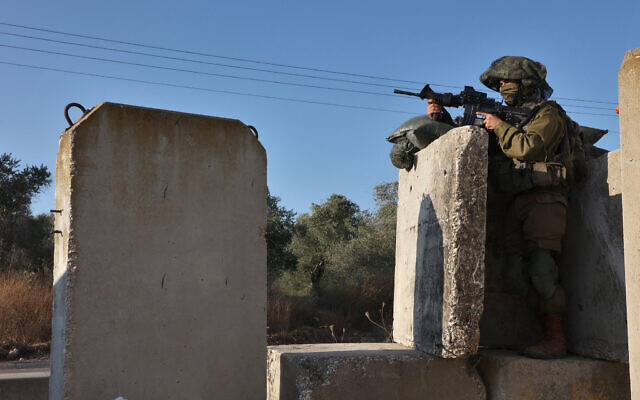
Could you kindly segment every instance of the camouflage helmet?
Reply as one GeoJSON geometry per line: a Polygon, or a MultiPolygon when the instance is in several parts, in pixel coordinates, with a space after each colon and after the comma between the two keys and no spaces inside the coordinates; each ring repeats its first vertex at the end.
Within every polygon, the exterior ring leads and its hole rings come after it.
{"type": "Polygon", "coordinates": [[[508,79],[513,80],[520,80],[522,85],[540,89],[541,98],[547,99],[554,91],[548,84],[545,79],[547,74],[546,67],[542,64],[525,57],[513,56],[504,56],[492,62],[490,66],[480,77],[480,81],[489,88],[495,91],[500,91],[500,80],[508,79]]]}

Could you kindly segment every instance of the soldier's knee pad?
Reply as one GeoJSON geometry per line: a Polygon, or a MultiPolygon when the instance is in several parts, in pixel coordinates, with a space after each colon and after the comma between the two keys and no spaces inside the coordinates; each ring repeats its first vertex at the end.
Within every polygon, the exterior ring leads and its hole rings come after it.
{"type": "Polygon", "coordinates": [[[509,292],[521,295],[523,297],[527,295],[530,286],[528,277],[526,271],[526,263],[523,257],[517,254],[509,254],[507,257],[507,263],[505,269],[504,274],[509,292]]]}
{"type": "Polygon", "coordinates": [[[543,300],[551,298],[554,294],[559,286],[555,261],[552,256],[550,250],[535,250],[530,254],[529,267],[529,273],[533,285],[543,300]]]}

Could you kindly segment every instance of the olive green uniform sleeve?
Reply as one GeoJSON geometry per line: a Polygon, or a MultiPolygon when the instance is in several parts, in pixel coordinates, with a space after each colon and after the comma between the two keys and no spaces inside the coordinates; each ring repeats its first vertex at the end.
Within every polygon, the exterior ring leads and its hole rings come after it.
{"type": "Polygon", "coordinates": [[[545,156],[554,154],[563,137],[566,133],[566,124],[558,112],[558,111],[551,107],[545,107],[540,110],[529,124],[526,132],[522,129],[515,127],[504,121],[500,122],[494,130],[503,151],[508,157],[517,159],[521,161],[545,161],[545,156]]]}

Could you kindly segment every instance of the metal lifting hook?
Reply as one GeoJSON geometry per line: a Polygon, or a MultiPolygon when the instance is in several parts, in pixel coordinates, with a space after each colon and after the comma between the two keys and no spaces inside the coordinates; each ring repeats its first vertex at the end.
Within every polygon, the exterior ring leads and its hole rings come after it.
{"type": "Polygon", "coordinates": [[[254,134],[257,139],[258,137],[258,132],[256,128],[254,126],[248,125],[248,127],[254,134]]]}
{"type": "Polygon", "coordinates": [[[69,114],[69,112],[70,108],[75,107],[79,108],[83,113],[84,115],[87,111],[81,104],[77,103],[70,103],[65,107],[64,114],[66,119],[70,127],[71,126],[75,123],[70,119],[69,114]]]}

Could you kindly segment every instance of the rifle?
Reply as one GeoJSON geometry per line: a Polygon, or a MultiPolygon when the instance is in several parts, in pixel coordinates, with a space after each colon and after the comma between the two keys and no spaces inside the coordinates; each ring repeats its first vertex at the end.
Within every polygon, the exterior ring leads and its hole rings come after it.
{"type": "Polygon", "coordinates": [[[487,97],[487,93],[476,91],[472,86],[465,86],[463,91],[456,95],[449,93],[438,93],[433,91],[427,83],[422,90],[418,93],[411,92],[395,89],[393,93],[414,96],[424,99],[432,99],[436,103],[442,106],[451,107],[464,107],[464,112],[462,120],[458,125],[472,125],[483,126],[481,120],[477,119],[476,112],[482,112],[496,115],[513,125],[515,125],[527,119],[531,114],[531,110],[527,108],[512,107],[487,97]]]}

